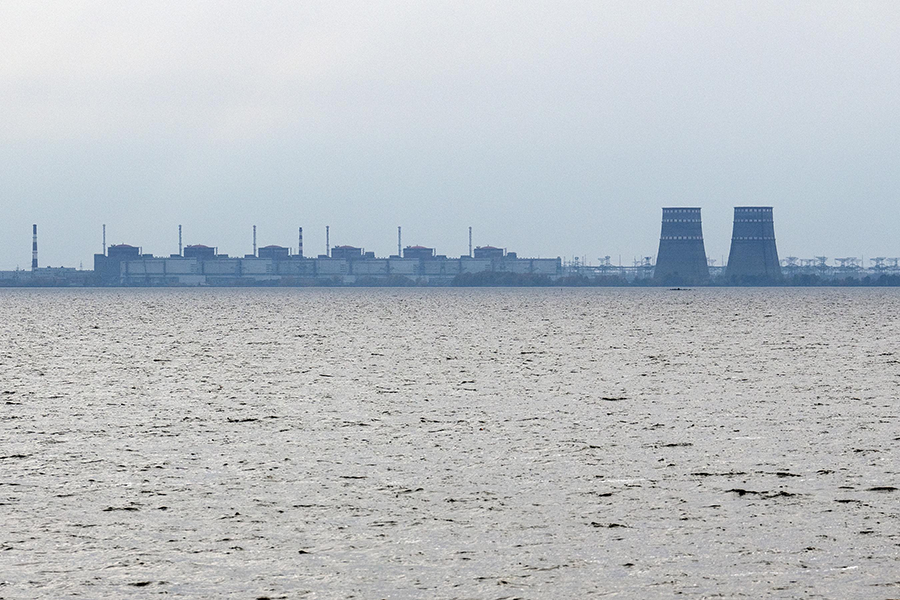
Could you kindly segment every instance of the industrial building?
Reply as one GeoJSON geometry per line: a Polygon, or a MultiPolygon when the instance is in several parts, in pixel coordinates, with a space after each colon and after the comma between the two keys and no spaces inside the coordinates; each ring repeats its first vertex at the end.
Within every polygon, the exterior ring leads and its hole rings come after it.
{"type": "Polygon", "coordinates": [[[417,245],[415,246],[408,246],[403,249],[403,257],[407,259],[414,259],[429,260],[437,258],[435,253],[435,249],[423,246],[417,245]]]}
{"type": "Polygon", "coordinates": [[[772,207],[734,207],[734,217],[733,232],[729,256],[725,274],[726,280],[736,283],[769,283],[781,280],[782,274],[776,246],[772,207]]]}
{"type": "Polygon", "coordinates": [[[94,268],[102,285],[192,286],[205,285],[314,285],[318,283],[352,284],[407,280],[411,283],[446,285],[459,275],[491,272],[538,275],[554,279],[562,274],[562,259],[520,258],[514,253],[496,253],[476,259],[466,256],[451,258],[436,254],[434,248],[410,245],[403,249],[403,256],[380,258],[355,246],[335,246],[328,255],[311,258],[290,254],[289,249],[279,246],[267,246],[259,249],[258,254],[240,258],[219,254],[213,246],[186,246],[182,255],[164,257],[142,254],[138,247],[123,244],[110,246],[105,254],[94,255],[94,268]]]}
{"type": "Polygon", "coordinates": [[[702,231],[701,209],[694,207],[663,207],[661,230],[654,277],[657,282],[669,285],[692,285],[709,283],[709,272],[702,231]]]}
{"type": "Polygon", "coordinates": [[[506,255],[505,251],[501,248],[490,246],[484,246],[482,247],[476,247],[473,253],[475,258],[479,259],[484,258],[492,259],[495,258],[501,258],[506,255]]]}

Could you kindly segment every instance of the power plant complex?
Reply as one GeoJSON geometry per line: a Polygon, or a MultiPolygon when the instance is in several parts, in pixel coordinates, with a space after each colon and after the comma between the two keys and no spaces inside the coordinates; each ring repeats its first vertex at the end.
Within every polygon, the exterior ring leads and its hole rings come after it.
{"type": "Polygon", "coordinates": [[[873,266],[864,270],[856,258],[837,258],[838,266],[828,266],[826,256],[804,261],[791,256],[780,262],[776,246],[772,206],[735,206],[730,252],[726,266],[714,267],[705,250],[700,207],[664,207],[656,262],[648,256],[630,266],[612,265],[606,256],[599,266],[589,266],[576,260],[566,264],[561,258],[520,258],[517,254],[495,246],[472,246],[472,227],[469,228],[469,254],[455,257],[438,254],[434,248],[416,245],[403,246],[401,227],[397,233],[397,253],[383,258],[358,246],[342,245],[331,247],[330,228],[326,227],[326,253],[311,257],[304,255],[303,228],[298,228],[297,249],[274,245],[257,247],[254,225],[252,253],[237,257],[221,253],[214,245],[182,245],[182,227],[178,226],[178,253],[162,257],[144,253],[140,247],[127,244],[106,245],[106,225],[103,226],[103,252],[94,256],[94,270],[39,267],[37,225],[33,225],[31,270],[0,271],[0,286],[46,285],[51,286],[242,286],[265,285],[297,286],[312,285],[545,285],[554,283],[580,285],[604,284],[685,285],[775,285],[790,277],[815,276],[819,282],[890,276],[900,277],[900,259],[872,258],[873,266]]]}

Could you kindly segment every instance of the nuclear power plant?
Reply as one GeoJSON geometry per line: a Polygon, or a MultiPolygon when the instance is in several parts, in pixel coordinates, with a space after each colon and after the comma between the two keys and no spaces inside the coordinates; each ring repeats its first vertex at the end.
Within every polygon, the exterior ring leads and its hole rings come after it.
{"type": "Polygon", "coordinates": [[[257,246],[257,227],[253,224],[250,253],[236,256],[221,253],[215,245],[183,244],[181,224],[177,228],[177,254],[161,255],[146,254],[141,247],[127,244],[106,245],[106,224],[102,225],[102,253],[94,255],[93,269],[41,266],[38,261],[38,227],[31,225],[31,268],[0,271],[0,287],[133,286],[292,286],[345,285],[378,286],[424,285],[438,286],[459,285],[533,286],[538,285],[606,286],[645,285],[673,286],[796,285],[900,285],[900,257],[871,257],[867,261],[854,257],[833,258],[834,266],[825,255],[811,258],[786,257],[780,262],[776,246],[772,206],[735,206],[730,252],[727,263],[707,258],[700,207],[663,207],[657,256],[635,256],[633,263],[613,263],[609,255],[593,266],[585,257],[561,258],[520,258],[516,252],[489,245],[473,246],[473,228],[468,228],[468,253],[450,257],[429,246],[402,244],[402,227],[397,227],[397,253],[382,257],[361,247],[343,244],[332,246],[330,226],[324,226],[324,255],[304,252],[304,228],[297,228],[297,250],[279,245],[257,246]]]}
{"type": "Polygon", "coordinates": [[[778,281],[783,278],[776,248],[772,207],[760,207],[735,207],[732,239],[725,277],[731,283],[766,283],[778,281]]]}
{"type": "Polygon", "coordinates": [[[654,278],[657,282],[668,285],[693,285],[709,283],[709,271],[703,238],[700,208],[686,207],[663,208],[661,231],[654,278]]]}

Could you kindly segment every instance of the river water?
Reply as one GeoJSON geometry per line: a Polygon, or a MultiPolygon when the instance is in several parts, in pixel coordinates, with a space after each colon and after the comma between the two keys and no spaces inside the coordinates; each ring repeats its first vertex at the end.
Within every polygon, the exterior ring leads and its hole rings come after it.
{"type": "Polygon", "coordinates": [[[900,289],[579,289],[3,290],[0,300],[0,598],[118,598],[159,596],[193,598],[486,598],[669,597],[900,598],[900,346],[900,289]]]}

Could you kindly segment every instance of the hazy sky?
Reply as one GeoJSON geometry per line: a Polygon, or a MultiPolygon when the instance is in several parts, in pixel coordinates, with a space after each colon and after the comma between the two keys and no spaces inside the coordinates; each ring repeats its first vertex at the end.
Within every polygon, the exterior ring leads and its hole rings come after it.
{"type": "Polygon", "coordinates": [[[900,2],[774,2],[430,1],[159,2],[113,1],[44,2],[1,0],[0,22],[0,269],[30,266],[30,224],[39,223],[42,265],[90,266],[106,222],[109,243],[131,243],[159,255],[177,252],[177,224],[184,225],[184,243],[205,243],[237,256],[251,251],[251,225],[257,225],[259,244],[297,245],[297,226],[304,226],[306,255],[324,253],[326,224],[331,226],[331,245],[352,244],[383,255],[396,252],[396,226],[403,225],[404,245],[426,244],[449,256],[467,253],[467,226],[474,226],[474,244],[503,246],[524,256],[612,256],[614,261],[656,254],[662,206],[701,206],[708,255],[727,258],[734,205],[773,205],[780,256],[900,256],[900,2]]]}

